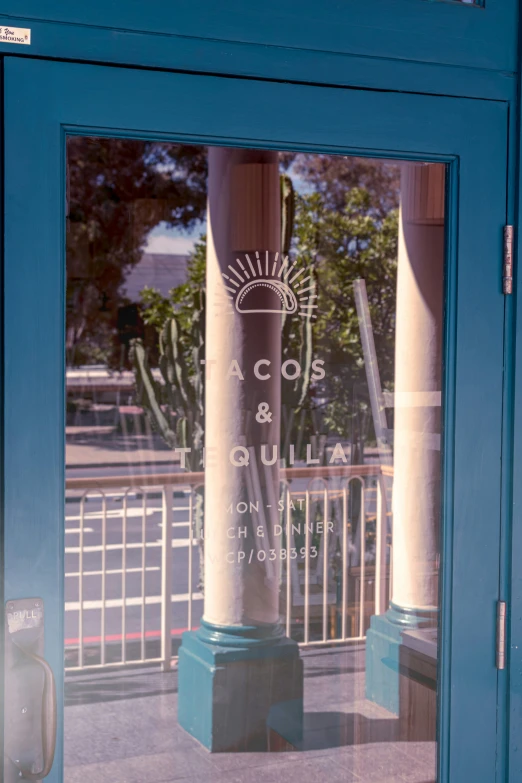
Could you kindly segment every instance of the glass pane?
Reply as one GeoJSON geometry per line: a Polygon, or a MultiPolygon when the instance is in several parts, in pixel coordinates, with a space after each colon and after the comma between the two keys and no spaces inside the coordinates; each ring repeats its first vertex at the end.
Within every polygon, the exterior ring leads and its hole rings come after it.
{"type": "Polygon", "coordinates": [[[437,631],[439,623],[441,403],[443,311],[445,170],[444,165],[292,152],[223,148],[74,136],[67,144],[67,443],[65,659],[66,663],[65,781],[226,780],[313,780],[325,773],[331,780],[427,783],[436,780],[437,631]]]}

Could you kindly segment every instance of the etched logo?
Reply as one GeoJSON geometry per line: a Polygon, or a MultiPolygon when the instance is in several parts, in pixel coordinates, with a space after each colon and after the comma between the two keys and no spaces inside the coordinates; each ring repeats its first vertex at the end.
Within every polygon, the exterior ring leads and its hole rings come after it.
{"type": "Polygon", "coordinates": [[[221,297],[219,302],[226,312],[231,313],[235,310],[242,314],[255,313],[298,314],[303,317],[315,319],[316,300],[315,283],[310,272],[304,267],[299,267],[297,259],[291,263],[288,256],[284,257],[277,253],[255,251],[255,253],[246,253],[241,257],[236,257],[235,263],[228,265],[228,272],[222,272],[226,297],[221,297]]]}

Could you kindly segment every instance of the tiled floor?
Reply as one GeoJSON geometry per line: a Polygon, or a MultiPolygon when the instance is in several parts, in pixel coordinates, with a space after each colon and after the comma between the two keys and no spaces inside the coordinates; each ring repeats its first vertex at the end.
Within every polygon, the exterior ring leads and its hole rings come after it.
{"type": "Polygon", "coordinates": [[[186,783],[212,782],[223,783],[307,783],[324,780],[330,783],[435,783],[435,743],[409,743],[397,741],[397,718],[364,699],[364,648],[344,650],[332,649],[303,653],[305,668],[305,729],[303,747],[295,752],[271,753],[210,754],[177,726],[177,672],[161,673],[155,669],[70,677],[66,686],[65,735],[65,783],[169,783],[180,780],[186,783]]]}

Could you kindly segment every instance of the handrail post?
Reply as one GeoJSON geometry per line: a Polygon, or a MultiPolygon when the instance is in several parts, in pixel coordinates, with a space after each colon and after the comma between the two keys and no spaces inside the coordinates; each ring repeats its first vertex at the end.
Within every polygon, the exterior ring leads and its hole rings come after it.
{"type": "Polygon", "coordinates": [[[162,671],[169,671],[171,667],[172,651],[171,633],[172,605],[172,547],[173,525],[173,486],[168,484],[163,487],[162,532],[162,556],[161,589],[161,663],[162,671]]]}

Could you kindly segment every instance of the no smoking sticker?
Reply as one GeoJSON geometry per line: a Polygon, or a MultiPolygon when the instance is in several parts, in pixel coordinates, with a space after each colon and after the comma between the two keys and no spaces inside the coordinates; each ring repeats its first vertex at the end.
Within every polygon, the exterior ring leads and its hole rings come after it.
{"type": "Polygon", "coordinates": [[[31,45],[31,30],[28,28],[20,28],[16,27],[0,26],[0,43],[8,43],[26,45],[31,45]]]}

